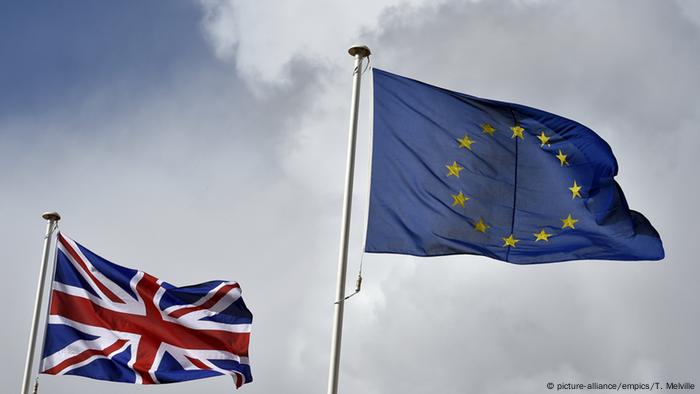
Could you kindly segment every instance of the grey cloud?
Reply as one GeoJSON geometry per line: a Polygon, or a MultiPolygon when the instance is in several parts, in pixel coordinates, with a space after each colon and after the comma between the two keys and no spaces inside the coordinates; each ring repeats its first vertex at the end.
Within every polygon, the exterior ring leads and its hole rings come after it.
{"type": "MultiPolygon", "coordinates": [[[[323,73],[314,68],[289,65],[292,83],[286,86],[274,86],[266,98],[255,97],[227,68],[193,70],[180,74],[173,85],[119,103],[101,101],[101,91],[81,103],[45,117],[15,118],[2,124],[3,136],[0,161],[4,168],[0,181],[8,187],[1,197],[5,220],[13,225],[3,226],[2,234],[10,241],[2,253],[9,274],[18,278],[5,286],[8,294],[22,294],[15,303],[20,314],[3,328],[4,338],[22,338],[3,342],[12,359],[2,377],[2,386],[13,387],[19,383],[31,302],[42,229],[38,215],[45,209],[57,209],[63,214],[62,230],[96,252],[120,264],[142,269],[174,284],[189,284],[217,278],[239,280],[256,317],[252,357],[272,361],[295,345],[275,327],[281,320],[292,326],[304,325],[304,315],[295,312],[295,307],[307,294],[295,289],[314,268],[319,239],[308,236],[327,224],[317,216],[327,202],[304,198],[308,191],[286,172],[282,160],[291,141],[288,129],[319,89],[323,73]],[[305,253],[309,259],[294,258],[305,253]]],[[[72,378],[42,377],[43,385],[53,392],[72,392],[98,386],[106,392],[123,392],[126,387],[72,378]]],[[[286,363],[266,362],[254,369],[263,389],[276,381],[272,377],[286,374],[286,363]]],[[[185,386],[170,386],[169,390],[188,390],[185,386]]]]}
{"type": "MultiPolygon", "coordinates": [[[[700,118],[697,93],[698,23],[673,2],[574,2],[450,2],[443,5],[386,9],[377,26],[366,27],[362,36],[374,52],[374,65],[458,91],[535,106],[579,120],[596,130],[611,144],[621,165],[620,180],[632,207],[646,214],[663,235],[668,257],[661,263],[580,262],[523,268],[472,256],[431,259],[369,255],[364,257],[365,287],[347,306],[342,362],[341,392],[384,393],[541,393],[547,381],[572,380],[592,381],[685,380],[698,382],[699,347],[695,335],[699,327],[693,223],[700,219],[695,211],[696,125],[700,118]]],[[[341,47],[333,62],[298,57],[286,65],[286,83],[266,85],[263,96],[255,94],[224,64],[184,68],[173,84],[114,102],[108,90],[78,107],[62,107],[51,116],[5,120],[0,148],[1,181],[11,191],[0,196],[6,226],[0,231],[8,246],[1,253],[14,280],[5,291],[18,295],[15,307],[21,313],[3,328],[3,345],[10,356],[0,382],[10,388],[18,384],[35,275],[43,226],[37,215],[48,207],[62,210],[66,232],[104,256],[182,285],[217,278],[239,280],[255,318],[251,350],[255,382],[242,389],[247,392],[323,392],[326,383],[350,82],[351,60],[341,47]]],[[[369,78],[364,79],[349,288],[359,261],[366,201],[369,78]]],[[[41,377],[45,390],[58,393],[99,390],[108,393],[136,392],[142,388],[63,377],[41,377]]],[[[176,392],[229,390],[229,382],[223,378],[152,388],[148,391],[176,392]]]]}

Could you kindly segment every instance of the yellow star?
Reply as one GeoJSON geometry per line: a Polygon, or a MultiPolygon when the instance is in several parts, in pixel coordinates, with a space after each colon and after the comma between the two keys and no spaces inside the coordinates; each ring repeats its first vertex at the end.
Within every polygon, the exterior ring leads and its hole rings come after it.
{"type": "Polygon", "coordinates": [[[478,222],[474,225],[475,230],[480,232],[485,233],[490,226],[487,225],[483,220],[483,218],[480,218],[478,222]]]}
{"type": "Polygon", "coordinates": [[[447,176],[454,176],[458,178],[459,178],[459,174],[462,169],[463,171],[463,167],[459,166],[456,162],[455,160],[451,165],[446,165],[447,169],[448,167],[448,172],[447,176]]]}
{"type": "Polygon", "coordinates": [[[517,242],[519,242],[519,240],[512,237],[514,236],[512,234],[508,236],[510,237],[504,237],[502,238],[504,242],[503,246],[505,247],[508,246],[515,247],[517,242]]]}
{"type": "Polygon", "coordinates": [[[540,229],[542,230],[538,233],[535,233],[533,234],[536,238],[535,242],[542,240],[544,241],[548,241],[548,238],[553,234],[550,234],[546,233],[544,229],[540,229]]]}
{"type": "Polygon", "coordinates": [[[541,147],[544,147],[545,143],[548,146],[550,146],[549,142],[550,138],[550,137],[545,135],[544,131],[541,131],[541,134],[538,136],[537,137],[541,142],[541,147]]]}
{"type": "Polygon", "coordinates": [[[567,155],[563,154],[561,150],[559,150],[557,155],[556,156],[560,161],[560,165],[562,166],[570,164],[566,161],[567,155]]]}
{"type": "Polygon", "coordinates": [[[523,132],[525,129],[518,125],[514,126],[509,128],[513,131],[512,139],[513,138],[519,137],[520,139],[524,139],[523,134],[523,132]]]}
{"type": "Polygon", "coordinates": [[[485,123],[481,125],[481,127],[484,133],[488,134],[491,136],[493,136],[495,131],[495,129],[492,125],[488,123],[485,123]]]}
{"type": "Polygon", "coordinates": [[[453,201],[452,207],[453,206],[459,205],[462,207],[464,207],[465,202],[469,200],[470,198],[464,195],[462,191],[461,191],[456,195],[452,195],[453,201]]]}
{"type": "Polygon", "coordinates": [[[567,218],[561,220],[563,223],[562,229],[567,228],[575,229],[574,224],[579,221],[578,220],[572,218],[571,214],[569,214],[567,218]]]}
{"type": "Polygon", "coordinates": [[[459,141],[459,147],[461,148],[463,147],[468,149],[471,150],[471,146],[474,142],[474,140],[469,139],[468,135],[464,134],[466,135],[462,138],[456,140],[459,141]]]}
{"type": "Polygon", "coordinates": [[[573,186],[569,188],[568,188],[572,193],[572,199],[576,199],[574,198],[577,197],[582,198],[580,193],[581,187],[579,184],[578,186],[575,180],[574,181],[573,186]]]}

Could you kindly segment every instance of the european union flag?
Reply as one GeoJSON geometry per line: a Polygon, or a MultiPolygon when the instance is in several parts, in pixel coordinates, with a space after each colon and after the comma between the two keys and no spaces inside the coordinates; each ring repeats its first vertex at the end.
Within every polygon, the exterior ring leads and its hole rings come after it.
{"type": "Polygon", "coordinates": [[[643,215],[629,209],[622,191],[614,179],[618,169],[616,160],[608,144],[591,130],[577,122],[540,110],[520,105],[478,98],[440,88],[374,68],[374,132],[370,203],[366,247],[367,252],[432,256],[458,254],[477,254],[517,264],[541,263],[585,259],[630,260],[659,260],[665,256],[659,235],[643,215]]]}

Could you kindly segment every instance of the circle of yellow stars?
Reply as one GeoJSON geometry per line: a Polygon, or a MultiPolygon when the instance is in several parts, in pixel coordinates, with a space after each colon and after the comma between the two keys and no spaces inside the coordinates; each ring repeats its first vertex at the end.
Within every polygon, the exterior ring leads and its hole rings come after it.
{"type": "MultiPolygon", "coordinates": [[[[465,208],[467,203],[471,198],[466,195],[461,190],[456,194],[452,194],[452,207],[458,207],[465,208]]],[[[446,164],[447,172],[445,176],[459,178],[461,171],[465,169],[460,164],[453,160],[451,164],[446,164]]],[[[465,133],[462,138],[457,138],[458,148],[472,151],[472,146],[477,142],[465,133]]],[[[535,243],[540,242],[548,242],[554,234],[546,232],[545,228],[540,228],[539,232],[532,233],[535,243]]],[[[579,220],[572,217],[570,212],[567,217],[561,219],[561,230],[575,229],[575,225],[579,220]]],[[[547,135],[544,130],[540,130],[539,135],[535,135],[539,141],[541,148],[547,147],[551,147],[551,143],[552,135],[547,135]]],[[[519,123],[509,128],[512,133],[511,139],[519,139],[524,140],[524,133],[526,130],[519,123]]],[[[491,227],[481,216],[478,221],[473,224],[474,231],[486,234],[491,227]]],[[[571,193],[572,199],[583,198],[581,192],[583,187],[573,180],[573,184],[568,189],[571,193]]],[[[512,233],[506,237],[502,237],[503,243],[502,247],[511,247],[515,248],[520,240],[515,238],[512,233]]],[[[497,130],[491,123],[484,123],[480,125],[482,133],[492,137],[494,136],[497,130]]],[[[558,149],[555,158],[558,159],[561,167],[569,166],[568,155],[558,149]]]]}

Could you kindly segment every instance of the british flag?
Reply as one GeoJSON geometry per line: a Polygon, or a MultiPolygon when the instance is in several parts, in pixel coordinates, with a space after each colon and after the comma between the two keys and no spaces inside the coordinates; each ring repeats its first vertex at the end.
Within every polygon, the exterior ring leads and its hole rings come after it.
{"type": "Polygon", "coordinates": [[[56,265],[43,352],[42,373],[57,375],[77,375],[96,379],[141,384],[170,383],[222,375],[232,375],[237,387],[252,381],[249,363],[248,352],[252,315],[241,298],[241,290],[237,282],[213,281],[191,286],[175,287],[144,272],[116,265],[98,256],[66,236],[58,234],[56,265]]]}

